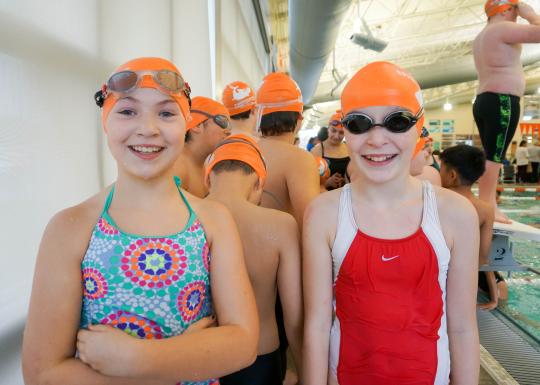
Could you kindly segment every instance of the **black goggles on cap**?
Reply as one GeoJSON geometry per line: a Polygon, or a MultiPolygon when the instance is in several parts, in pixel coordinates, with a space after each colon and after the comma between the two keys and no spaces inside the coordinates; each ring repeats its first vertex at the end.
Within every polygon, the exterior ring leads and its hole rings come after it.
{"type": "Polygon", "coordinates": [[[386,128],[389,131],[393,133],[402,133],[406,132],[416,124],[423,114],[424,110],[421,108],[419,112],[414,116],[410,111],[396,111],[389,114],[385,117],[382,123],[375,123],[371,117],[362,113],[350,113],[342,120],[343,126],[352,134],[362,134],[367,132],[372,128],[378,126],[386,128]]]}
{"type": "Polygon", "coordinates": [[[191,110],[191,113],[197,113],[213,119],[213,120],[217,125],[223,129],[227,129],[229,125],[229,119],[227,116],[219,114],[217,115],[213,115],[203,111],[199,110],[191,110]]]}

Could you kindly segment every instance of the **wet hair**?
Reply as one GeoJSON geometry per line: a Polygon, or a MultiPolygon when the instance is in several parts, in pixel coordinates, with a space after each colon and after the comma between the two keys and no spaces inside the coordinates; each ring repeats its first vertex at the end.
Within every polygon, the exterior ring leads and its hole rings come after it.
{"type": "Polygon", "coordinates": [[[263,136],[276,136],[281,134],[290,132],[294,132],[300,115],[298,112],[288,111],[278,111],[263,115],[260,124],[260,130],[263,136]]]}
{"type": "Polygon", "coordinates": [[[227,172],[242,171],[244,175],[250,175],[256,172],[251,166],[244,162],[239,160],[224,160],[219,162],[212,168],[212,172],[217,175],[223,172],[227,172]]]}
{"type": "Polygon", "coordinates": [[[249,118],[252,112],[252,110],[248,110],[234,115],[232,115],[229,117],[233,120],[245,120],[249,118]]]}
{"type": "Polygon", "coordinates": [[[463,144],[461,144],[445,149],[440,155],[440,159],[444,164],[447,167],[456,171],[461,184],[470,186],[477,181],[484,172],[486,159],[484,152],[480,149],[476,147],[463,144]]]}
{"type": "Polygon", "coordinates": [[[317,138],[322,142],[323,142],[328,139],[328,127],[324,126],[322,127],[321,127],[317,135],[317,138]]]}

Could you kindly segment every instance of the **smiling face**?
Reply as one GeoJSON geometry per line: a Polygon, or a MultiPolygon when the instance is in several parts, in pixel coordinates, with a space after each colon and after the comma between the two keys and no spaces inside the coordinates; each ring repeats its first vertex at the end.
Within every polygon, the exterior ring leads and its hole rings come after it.
{"type": "Polygon", "coordinates": [[[119,174],[126,173],[147,180],[162,176],[171,170],[183,147],[186,123],[178,105],[173,99],[153,88],[139,88],[128,94],[120,96],[107,118],[106,129],[108,145],[113,156],[117,160],[119,174]]]}
{"type": "MultiPolygon", "coordinates": [[[[361,134],[352,134],[347,130],[345,130],[345,137],[350,150],[351,156],[356,165],[358,170],[358,174],[375,183],[384,183],[395,179],[396,177],[408,175],[410,163],[418,134],[415,126],[404,133],[392,133],[385,128],[377,126],[370,129],[367,133],[361,134]]],[[[402,111],[403,107],[385,106],[375,106],[356,110],[353,112],[359,112],[371,117],[375,123],[381,123],[388,114],[397,111],[402,111]]]]}
{"type": "Polygon", "coordinates": [[[343,141],[344,135],[344,128],[341,126],[337,127],[337,126],[330,125],[328,129],[328,141],[334,145],[339,145],[343,141]]]}

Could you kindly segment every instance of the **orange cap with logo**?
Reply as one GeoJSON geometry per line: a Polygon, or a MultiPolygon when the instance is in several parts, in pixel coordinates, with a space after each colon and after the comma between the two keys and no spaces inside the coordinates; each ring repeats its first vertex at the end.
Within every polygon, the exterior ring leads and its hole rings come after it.
{"type": "MultiPolygon", "coordinates": [[[[175,72],[181,76],[180,72],[174,64],[168,60],[162,58],[152,57],[142,57],[127,62],[118,67],[114,73],[125,71],[131,71],[135,72],[144,71],[156,71],[167,70],[175,72]]],[[[189,98],[184,91],[177,94],[168,94],[179,106],[182,114],[189,126],[190,116],[189,98]]],[[[108,116],[111,110],[118,100],[114,92],[110,92],[106,94],[102,107],[102,122],[104,127],[108,116]]],[[[162,87],[155,81],[151,75],[143,75],[142,80],[138,83],[138,88],[154,88],[162,92],[162,87]]],[[[106,84],[101,89],[106,91],[106,84]]]]}
{"type": "Polygon", "coordinates": [[[255,95],[253,89],[247,84],[240,81],[236,81],[227,85],[224,90],[222,96],[222,102],[228,110],[230,115],[236,115],[251,110],[255,105],[255,95]]]}
{"type": "Polygon", "coordinates": [[[420,133],[422,129],[424,121],[423,106],[423,99],[420,87],[416,80],[407,71],[392,63],[381,61],[371,63],[360,69],[348,82],[341,95],[342,116],[344,117],[351,112],[362,108],[380,106],[393,106],[405,108],[415,115],[421,115],[416,124],[417,131],[420,133]]]}
{"type": "Polygon", "coordinates": [[[341,110],[337,110],[331,117],[329,121],[329,126],[341,127],[342,125],[341,121],[342,117],[342,112],[341,110]],[[337,122],[339,122],[338,124],[334,124],[337,122]]]}
{"type": "Polygon", "coordinates": [[[244,134],[236,134],[228,137],[220,143],[217,146],[213,153],[209,155],[205,163],[205,180],[208,185],[209,175],[215,165],[222,161],[229,160],[237,160],[245,163],[252,167],[259,178],[260,184],[262,187],[267,176],[266,165],[259,146],[253,138],[244,134]]]}
{"type": "Polygon", "coordinates": [[[209,117],[203,114],[196,112],[198,111],[202,111],[211,115],[223,115],[229,118],[229,112],[225,106],[221,103],[210,98],[198,96],[192,99],[191,112],[191,116],[192,118],[190,122],[188,122],[187,128],[190,129],[209,119],[209,117]]]}
{"type": "Polygon", "coordinates": [[[519,0],[488,0],[485,4],[484,9],[487,16],[489,18],[505,11],[515,6],[519,3],[519,0]]]}

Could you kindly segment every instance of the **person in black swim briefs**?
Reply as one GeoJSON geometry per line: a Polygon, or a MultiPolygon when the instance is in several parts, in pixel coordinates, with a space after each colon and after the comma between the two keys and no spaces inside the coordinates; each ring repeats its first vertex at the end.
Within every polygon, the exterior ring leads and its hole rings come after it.
{"type": "Polygon", "coordinates": [[[485,172],[479,180],[479,198],[495,206],[495,221],[506,223],[510,223],[509,218],[496,208],[496,188],[502,163],[517,126],[520,114],[519,101],[525,90],[525,77],[520,58],[522,43],[540,43],[540,16],[529,5],[517,0],[488,0],[485,4],[485,11],[488,18],[487,24],[474,40],[473,47],[473,54],[479,82],[477,93],[473,108],[473,112],[487,159],[485,172]],[[526,20],[529,24],[516,24],[518,16],[526,20]]]}

